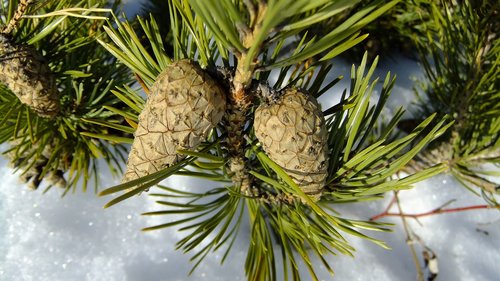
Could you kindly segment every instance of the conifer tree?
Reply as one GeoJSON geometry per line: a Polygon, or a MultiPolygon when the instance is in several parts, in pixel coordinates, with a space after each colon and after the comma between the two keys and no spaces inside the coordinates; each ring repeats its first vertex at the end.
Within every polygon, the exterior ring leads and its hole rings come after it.
{"type": "Polygon", "coordinates": [[[432,116],[422,122],[408,136],[398,137],[394,130],[404,110],[399,111],[384,130],[380,130],[380,115],[394,82],[394,77],[389,73],[381,85],[381,96],[376,104],[369,103],[371,95],[379,80],[372,77],[377,62],[368,67],[365,56],[351,74],[351,88],[345,90],[338,104],[330,108],[321,108],[316,99],[333,87],[339,79],[327,80],[327,74],[332,67],[331,59],[360,42],[366,37],[358,31],[398,3],[377,1],[361,9],[322,37],[307,36],[308,27],[355,6],[352,1],[201,1],[174,0],[168,2],[173,42],[173,56],[167,55],[159,27],[153,16],[148,20],[137,18],[142,31],[135,31],[132,23],[115,18],[105,29],[112,43],[99,41],[111,53],[133,71],[147,97],[141,95],[139,89],[122,87],[113,93],[129,106],[128,110],[111,112],[123,117],[136,131],[127,169],[134,171],[140,166],[151,174],[127,179],[122,184],[103,190],[100,195],[120,193],[105,206],[110,207],[145,191],[157,198],[161,209],[145,215],[172,216],[167,223],[146,228],[147,231],[176,226],[187,232],[177,246],[187,253],[205,244],[193,257],[196,266],[211,252],[227,245],[225,260],[242,223],[249,223],[251,231],[245,271],[249,280],[276,280],[278,271],[284,272],[285,279],[299,280],[298,257],[304,261],[312,278],[316,279],[316,265],[311,264],[311,256],[318,256],[328,270],[334,272],[323,255],[334,253],[352,254],[354,249],[343,239],[342,232],[367,239],[383,247],[384,243],[363,234],[361,230],[387,231],[387,224],[346,219],[335,214],[334,204],[357,202],[379,198],[385,191],[409,188],[414,183],[442,171],[445,166],[437,165],[403,178],[393,176],[431,141],[444,133],[449,124],[432,116]],[[217,188],[194,187],[187,191],[157,184],[173,174],[206,179],[218,183],[217,188]],[[201,107],[193,96],[204,96],[211,92],[218,93],[222,89],[226,105],[222,119],[213,119],[201,128],[195,120],[202,120],[213,114],[212,108],[225,102],[204,98],[201,107]],[[184,219],[176,219],[174,214],[187,214],[184,219]],[[272,73],[277,73],[277,82],[270,79],[272,73]],[[191,66],[178,68],[187,60],[191,66]],[[274,253],[275,245],[279,245],[280,253],[274,253]],[[148,40],[141,40],[139,34],[145,34],[148,40]],[[157,160],[158,155],[165,155],[164,161],[157,160]],[[279,264],[276,254],[283,258],[279,264]]]}
{"type": "MultiPolygon", "coordinates": [[[[210,253],[225,247],[222,262],[226,259],[242,224],[250,225],[247,259],[243,266],[249,280],[276,280],[279,272],[283,272],[285,280],[300,280],[299,258],[303,261],[312,279],[317,280],[316,271],[319,266],[310,261],[316,255],[329,271],[334,272],[325,255],[335,253],[352,255],[354,251],[343,236],[352,234],[387,248],[382,241],[370,237],[363,231],[389,231],[388,224],[344,218],[334,210],[336,205],[379,199],[385,192],[411,188],[414,183],[447,170],[451,166],[440,161],[411,170],[405,177],[397,177],[398,172],[412,166],[416,157],[434,149],[430,144],[434,140],[454,135],[449,129],[452,124],[446,114],[435,114],[433,109],[404,136],[396,130],[405,110],[401,109],[385,124],[381,123],[383,109],[393,87],[395,77],[389,73],[381,81],[373,75],[378,59],[369,65],[366,53],[352,69],[350,89],[345,89],[334,106],[323,108],[317,99],[335,87],[340,78],[330,79],[328,74],[334,65],[332,59],[357,45],[368,36],[361,31],[401,1],[289,0],[186,0],[150,1],[168,8],[145,18],[137,17],[133,22],[115,13],[119,1],[40,1],[1,1],[0,66],[0,142],[7,144],[7,153],[14,165],[37,185],[52,173],[68,191],[76,188],[81,178],[84,190],[92,176],[97,179],[97,158],[104,158],[113,172],[126,163],[122,184],[101,190],[100,195],[117,195],[105,205],[110,207],[140,194],[147,194],[157,199],[159,210],[144,215],[164,216],[168,222],[143,229],[147,231],[176,226],[187,234],[176,246],[185,252],[198,251],[193,255],[194,269],[210,253]],[[195,186],[187,191],[175,186],[167,187],[159,183],[173,174],[212,181],[217,187],[195,186]],[[317,28],[334,17],[341,20],[318,35],[317,28]],[[159,21],[154,15],[168,15],[170,35],[163,19],[159,21]],[[374,89],[381,91],[377,100],[372,102],[374,89]],[[131,146],[126,162],[127,147],[131,146]]],[[[490,125],[480,130],[496,130],[498,118],[492,114],[490,125]]],[[[482,146],[479,150],[488,152],[492,139],[485,140],[480,137],[482,146]]],[[[484,104],[497,110],[493,97],[484,104]]]]}

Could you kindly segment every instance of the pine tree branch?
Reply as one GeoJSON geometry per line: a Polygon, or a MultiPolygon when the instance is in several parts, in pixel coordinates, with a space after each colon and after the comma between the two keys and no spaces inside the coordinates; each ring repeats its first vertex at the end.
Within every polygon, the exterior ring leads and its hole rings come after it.
{"type": "MultiPolygon", "coordinates": [[[[255,86],[268,82],[270,71],[280,63],[278,82],[272,87],[277,90],[283,87],[301,87],[311,90],[310,96],[318,97],[332,87],[339,79],[328,80],[327,75],[332,66],[330,62],[320,62],[312,56],[326,51],[325,60],[360,41],[359,30],[399,1],[377,1],[348,20],[326,38],[308,40],[304,35],[296,46],[292,60],[279,60],[281,48],[286,44],[285,40],[307,30],[310,25],[349,6],[349,1],[321,1],[295,0],[267,1],[231,1],[172,0],[169,5],[174,37],[175,60],[186,59],[201,62],[207,72],[214,73],[215,63],[220,57],[225,67],[235,66],[234,76],[215,73],[226,90],[230,105],[226,112],[226,118],[199,147],[207,151],[190,152],[189,163],[163,170],[132,182],[107,189],[101,195],[124,191],[137,184],[141,187],[110,201],[107,206],[120,202],[174,174],[213,180],[224,184],[233,183],[229,188],[208,189],[203,195],[195,194],[187,195],[173,188],[155,195],[165,197],[157,204],[175,208],[152,212],[147,215],[163,215],[188,214],[188,218],[146,228],[150,230],[193,222],[180,229],[190,231],[178,245],[186,251],[191,251],[209,239],[208,244],[195,254],[196,266],[211,250],[220,246],[225,239],[224,231],[233,232],[226,227],[233,220],[227,206],[248,206],[251,228],[251,239],[245,269],[250,280],[274,280],[280,263],[272,251],[276,240],[281,247],[282,265],[287,277],[298,279],[300,275],[299,258],[307,264],[311,277],[315,278],[315,266],[311,262],[311,256],[317,255],[327,269],[331,269],[323,255],[335,252],[351,255],[354,250],[343,237],[343,233],[367,239],[383,247],[387,247],[383,242],[365,235],[362,230],[387,231],[386,224],[351,220],[335,216],[330,202],[353,202],[378,198],[386,191],[410,188],[412,184],[442,171],[442,164],[398,180],[389,178],[431,141],[441,135],[448,125],[445,120],[435,120],[435,116],[428,117],[408,135],[399,139],[391,135],[394,125],[372,138],[372,131],[377,130],[382,110],[394,83],[394,76],[386,75],[378,103],[374,106],[370,100],[378,79],[372,79],[376,66],[367,67],[365,56],[360,67],[352,69],[350,96],[346,91],[339,104],[325,111],[327,115],[329,157],[331,164],[327,179],[330,190],[325,191],[324,201],[315,202],[305,193],[286,171],[267,156],[259,146],[252,125],[254,104],[252,99],[260,94],[255,86]],[[206,199],[215,194],[217,198],[195,204],[191,201],[180,203],[172,202],[167,198],[206,199]],[[212,232],[219,238],[213,240],[207,238],[212,232]],[[285,30],[287,25],[294,30],[285,30]],[[196,160],[198,156],[207,160],[196,160]]],[[[146,36],[155,51],[155,56],[146,55],[130,24],[121,22],[117,20],[106,31],[115,44],[104,43],[105,47],[136,72],[147,88],[153,84],[159,71],[170,64],[157,40],[155,27],[146,36]]],[[[124,118],[132,127],[137,126],[137,115],[143,108],[144,100],[132,89],[122,87],[112,92],[127,106],[123,108],[104,107],[111,112],[124,118]]],[[[97,122],[105,127],[128,130],[113,123],[97,122]]],[[[402,114],[400,110],[391,124],[395,125],[402,114]]],[[[96,123],[95,119],[85,119],[91,123],[96,123]]]]}
{"type": "Polygon", "coordinates": [[[16,11],[14,15],[10,20],[6,26],[1,30],[0,29],[0,34],[9,34],[14,30],[28,8],[29,6],[34,0],[20,0],[16,11]]]}
{"type": "MultiPolygon", "coordinates": [[[[2,123],[0,121],[0,142],[9,142],[12,147],[9,156],[16,167],[24,172],[35,187],[43,180],[47,185],[47,191],[54,185],[64,185],[65,190],[63,195],[81,185],[84,192],[91,178],[93,189],[98,190],[98,177],[97,158],[103,158],[113,175],[119,171],[123,157],[124,148],[118,144],[112,146],[102,140],[92,139],[91,135],[107,136],[111,130],[115,139],[122,137],[128,133],[117,133],[116,128],[120,128],[122,120],[102,111],[102,106],[124,106],[112,95],[108,95],[111,89],[118,85],[131,83],[130,73],[107,52],[96,43],[94,39],[102,34],[99,28],[104,21],[91,19],[103,19],[103,17],[93,17],[94,13],[108,12],[111,10],[98,8],[104,1],[96,0],[83,2],[59,1],[45,1],[35,8],[36,14],[21,17],[25,20],[18,21],[10,37],[16,45],[27,45],[38,53],[43,55],[43,62],[47,64],[54,77],[52,85],[59,91],[57,102],[61,104],[58,114],[51,120],[40,117],[24,105],[20,105],[19,99],[8,89],[0,87],[2,123]]],[[[18,1],[3,1],[0,20],[6,20],[16,18],[14,9],[18,1]]]]}
{"type": "Polygon", "coordinates": [[[445,164],[450,172],[468,189],[478,195],[482,192],[485,199],[494,202],[500,186],[482,176],[482,164],[499,162],[497,155],[500,148],[500,114],[500,98],[498,94],[498,80],[500,57],[500,40],[497,33],[498,25],[493,19],[498,13],[499,6],[486,1],[464,1],[459,3],[444,2],[440,4],[431,5],[412,3],[425,20],[421,26],[424,35],[413,37],[418,50],[426,78],[421,87],[429,99],[421,102],[421,117],[436,112],[442,116],[448,114],[453,117],[455,124],[437,142],[430,145],[415,158],[405,169],[411,173],[437,163],[445,164]],[[481,192],[477,192],[478,187],[481,192]]]}

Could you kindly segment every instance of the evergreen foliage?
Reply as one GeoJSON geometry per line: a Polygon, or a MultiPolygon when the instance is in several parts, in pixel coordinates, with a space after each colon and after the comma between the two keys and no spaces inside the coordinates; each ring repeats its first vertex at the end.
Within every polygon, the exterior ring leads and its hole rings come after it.
{"type": "MultiPolygon", "coordinates": [[[[488,202],[494,204],[498,187],[483,176],[492,174],[478,168],[481,163],[499,164],[500,98],[498,88],[499,41],[496,35],[498,6],[484,1],[445,4],[430,0],[401,1],[295,0],[152,0],[144,7],[156,10],[145,19],[140,17],[133,21],[115,15],[120,1],[89,0],[38,1],[0,1],[0,34],[19,44],[29,45],[46,60],[58,88],[60,110],[54,117],[40,116],[20,100],[8,85],[0,84],[0,140],[12,162],[36,188],[51,173],[66,190],[75,190],[81,179],[84,191],[93,177],[96,192],[98,175],[97,159],[103,158],[114,173],[124,164],[128,144],[132,144],[143,115],[152,112],[146,101],[156,100],[158,76],[182,60],[187,60],[201,72],[219,83],[227,103],[223,119],[212,127],[198,146],[175,150],[176,160],[153,173],[100,191],[99,195],[117,195],[104,206],[110,207],[146,191],[155,199],[159,210],[143,214],[164,217],[167,222],[145,228],[147,232],[175,226],[186,234],[176,246],[184,252],[193,252],[194,270],[211,252],[224,249],[221,262],[226,260],[243,223],[250,226],[247,257],[244,266],[248,280],[276,280],[281,271],[285,280],[300,280],[299,260],[303,262],[313,280],[317,280],[316,271],[321,265],[334,274],[326,255],[340,253],[352,256],[355,249],[347,242],[346,235],[360,237],[387,249],[384,242],[370,237],[365,231],[391,231],[388,224],[344,218],[335,211],[337,205],[379,199],[387,192],[411,188],[413,184],[437,174],[450,171],[467,186],[479,186],[488,202]],[[386,14],[383,24],[400,31],[411,25],[415,45],[419,52],[428,80],[420,84],[426,95],[418,117],[405,134],[401,134],[403,107],[384,123],[382,111],[394,85],[395,76],[389,73],[382,79],[373,76],[379,58],[369,59],[366,52],[357,66],[352,66],[349,89],[343,89],[338,104],[314,113],[322,118],[326,127],[326,177],[315,183],[324,184],[315,198],[305,193],[297,177],[271,159],[273,155],[265,153],[255,132],[254,115],[258,107],[294,88],[313,102],[335,87],[342,77],[329,78],[333,58],[352,50],[368,37],[364,30],[378,30],[374,22],[386,14]],[[186,191],[179,187],[159,185],[161,181],[173,175],[204,179],[213,184],[193,187],[186,191]],[[312,264],[314,255],[322,261],[322,265],[312,264]],[[405,12],[401,7],[412,6],[416,9],[405,12]]],[[[182,81],[171,92],[194,81],[182,81]]],[[[0,60],[10,58],[0,52],[0,60]]]]}
{"type": "MultiPolygon", "coordinates": [[[[7,143],[6,152],[15,168],[21,170],[25,180],[29,180],[33,188],[37,188],[43,178],[47,179],[50,188],[54,182],[69,191],[75,189],[81,179],[82,189],[86,189],[90,179],[95,179],[91,186],[98,190],[98,177],[97,158],[105,158],[113,172],[120,167],[126,148],[122,145],[111,146],[106,142],[90,137],[93,134],[110,132],[94,124],[104,120],[110,121],[113,117],[107,112],[103,110],[103,106],[124,107],[120,100],[108,94],[115,86],[132,83],[129,70],[117,63],[115,59],[96,42],[96,38],[102,37],[101,27],[104,23],[105,15],[112,10],[101,8],[108,2],[99,0],[85,1],[42,1],[29,3],[24,17],[19,19],[11,33],[5,34],[18,44],[27,44],[44,57],[54,75],[59,93],[61,111],[52,119],[39,116],[23,103],[5,86],[0,87],[0,143],[7,143]],[[48,174],[54,176],[55,180],[49,180],[48,174]]],[[[20,1],[2,1],[0,7],[0,25],[7,25],[15,15],[16,9],[20,1]]],[[[116,126],[122,120],[115,119],[116,126]]]]}
{"type": "MultiPolygon", "coordinates": [[[[361,230],[388,231],[385,224],[345,219],[335,214],[333,203],[355,202],[379,198],[386,191],[410,188],[412,184],[442,171],[445,166],[439,165],[401,179],[392,177],[432,140],[443,134],[449,124],[432,116],[424,121],[409,135],[401,138],[395,136],[394,129],[403,112],[399,111],[387,128],[374,137],[371,131],[379,125],[378,120],[394,82],[394,77],[388,74],[383,83],[380,97],[376,104],[370,104],[371,94],[379,80],[372,78],[376,63],[368,68],[365,57],[358,68],[353,67],[349,92],[345,91],[338,105],[323,110],[327,120],[329,165],[326,190],[322,199],[318,203],[307,196],[287,174],[263,152],[253,132],[253,111],[262,101],[266,91],[279,91],[286,87],[299,87],[317,98],[335,85],[338,79],[327,81],[327,74],[332,66],[329,60],[358,43],[365,37],[358,30],[372,21],[396,4],[377,2],[361,10],[322,38],[303,36],[299,44],[286,47],[289,41],[308,29],[312,25],[353,5],[346,1],[319,1],[313,4],[308,1],[271,1],[266,4],[259,1],[176,1],[170,1],[170,15],[174,44],[174,58],[167,57],[156,20],[138,20],[151,46],[145,46],[128,21],[120,21],[117,17],[105,29],[113,43],[100,42],[114,55],[134,72],[142,83],[144,91],[148,94],[158,74],[174,60],[189,59],[196,61],[210,73],[219,78],[226,90],[230,104],[225,119],[195,151],[177,151],[186,155],[183,160],[167,168],[147,176],[106,189],[99,194],[106,195],[126,191],[105,205],[111,206],[151,188],[167,177],[174,174],[207,179],[219,183],[217,188],[196,187],[199,192],[186,192],[174,187],[160,186],[159,190],[152,191],[162,209],[145,215],[168,216],[183,213],[188,217],[144,229],[153,230],[175,226],[188,233],[177,245],[186,253],[204,245],[193,257],[197,266],[207,254],[227,244],[225,260],[244,217],[248,219],[251,227],[248,256],[245,267],[249,280],[275,280],[278,270],[285,272],[285,279],[299,280],[297,258],[302,259],[308,267],[312,278],[316,280],[316,265],[311,264],[311,255],[318,255],[328,269],[333,271],[323,255],[330,253],[352,254],[354,249],[347,244],[341,233],[362,237],[384,247],[383,242],[366,236],[361,230]],[[282,259],[281,267],[274,251],[276,242],[280,246],[282,259]],[[272,70],[279,72],[277,82],[268,86],[272,70]],[[244,167],[234,167],[241,159],[244,167]],[[149,56],[147,49],[154,50],[149,56]]],[[[140,93],[131,88],[122,87],[112,92],[131,108],[113,113],[121,114],[135,128],[138,115],[144,107],[144,99],[140,93]]]]}
{"type": "Polygon", "coordinates": [[[417,9],[427,21],[422,25],[423,36],[414,39],[419,52],[426,79],[420,82],[420,92],[424,93],[419,104],[421,110],[418,116],[422,118],[434,112],[439,114],[452,116],[455,122],[452,128],[438,141],[432,144],[411,163],[408,170],[415,170],[437,163],[444,163],[452,174],[465,186],[478,195],[476,188],[480,188],[480,193],[490,204],[496,204],[496,196],[500,189],[499,184],[491,181],[486,177],[500,175],[495,169],[500,164],[500,84],[499,80],[500,48],[500,40],[497,34],[500,24],[495,19],[498,14],[500,6],[489,1],[465,1],[461,3],[445,3],[438,5],[431,1],[425,5],[419,5],[417,9]]]}

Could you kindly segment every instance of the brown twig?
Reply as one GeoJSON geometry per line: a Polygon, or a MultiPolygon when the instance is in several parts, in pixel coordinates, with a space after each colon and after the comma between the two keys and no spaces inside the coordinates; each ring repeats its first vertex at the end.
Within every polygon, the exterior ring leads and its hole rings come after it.
{"type": "Polygon", "coordinates": [[[434,280],[438,273],[437,262],[436,255],[432,252],[428,252],[429,249],[425,246],[418,236],[417,236],[412,232],[406,218],[412,218],[418,221],[418,218],[433,215],[447,213],[451,213],[481,209],[500,209],[500,205],[493,206],[487,205],[476,205],[454,208],[444,208],[456,200],[451,200],[432,210],[427,212],[412,214],[407,214],[403,212],[397,191],[395,191],[392,199],[381,213],[370,218],[371,221],[377,220],[386,217],[391,216],[400,217],[402,221],[404,230],[407,236],[406,240],[411,253],[412,258],[414,262],[417,273],[416,279],[419,281],[424,281],[424,273],[416,250],[414,245],[416,241],[420,243],[424,249],[423,256],[426,263],[426,267],[429,271],[429,276],[427,280],[434,280]],[[399,212],[389,212],[395,203],[399,212]],[[426,257],[430,253],[432,255],[426,257]]]}
{"type": "Polygon", "coordinates": [[[384,217],[392,216],[403,217],[418,218],[433,215],[447,213],[451,213],[458,212],[475,210],[480,209],[500,209],[500,206],[480,205],[474,205],[472,206],[461,207],[455,208],[451,208],[447,209],[437,208],[426,212],[414,214],[397,213],[387,212],[387,211],[373,217],[369,219],[372,220],[377,220],[384,217]]]}
{"type": "Polygon", "coordinates": [[[28,7],[33,1],[34,0],[21,0],[18,5],[17,9],[15,13],[9,22],[0,32],[0,33],[5,34],[10,34],[14,29],[17,25],[17,24],[20,20],[26,11],[28,7]]]}
{"type": "Polygon", "coordinates": [[[247,116],[253,103],[254,92],[249,91],[256,65],[255,58],[250,58],[247,51],[254,45],[255,36],[259,34],[262,21],[263,21],[266,9],[266,5],[262,2],[257,5],[253,5],[251,1],[245,1],[246,4],[253,21],[250,26],[244,25],[239,25],[238,29],[242,45],[246,48],[236,55],[238,62],[237,62],[228,100],[228,104],[226,117],[227,121],[226,130],[228,132],[227,143],[227,147],[230,157],[227,168],[232,174],[232,180],[235,185],[240,187],[242,193],[248,195],[254,195],[252,189],[252,180],[248,172],[247,162],[245,159],[245,148],[246,142],[244,138],[244,129],[247,122],[247,116]],[[253,60],[249,67],[244,63],[247,59],[253,60]]]}
{"type": "MultiPolygon", "coordinates": [[[[424,275],[422,269],[414,244],[415,241],[413,233],[410,229],[405,217],[401,216],[402,221],[404,230],[407,236],[407,243],[410,249],[417,273],[416,277],[417,281],[423,281],[423,277],[424,275]]],[[[405,214],[404,213],[401,206],[398,195],[398,191],[394,191],[394,198],[398,209],[400,213],[401,214],[405,214]]]]}
{"type": "Polygon", "coordinates": [[[393,197],[382,213],[379,214],[370,218],[370,221],[376,220],[382,217],[383,217],[383,215],[388,213],[390,209],[396,202],[396,196],[393,196],[393,197]]]}

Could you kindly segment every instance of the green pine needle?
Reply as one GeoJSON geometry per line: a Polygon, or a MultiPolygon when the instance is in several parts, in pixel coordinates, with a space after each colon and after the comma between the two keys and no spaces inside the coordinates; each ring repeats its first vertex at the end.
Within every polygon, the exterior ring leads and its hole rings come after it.
{"type": "MultiPolygon", "coordinates": [[[[61,113],[52,120],[39,117],[26,106],[21,104],[13,93],[5,87],[0,87],[0,94],[2,101],[0,112],[2,119],[0,125],[0,141],[15,149],[16,153],[9,156],[11,162],[25,172],[29,169],[41,169],[38,177],[41,181],[49,172],[63,173],[66,179],[65,194],[70,190],[75,190],[81,178],[82,188],[85,191],[91,178],[98,179],[97,158],[103,158],[113,172],[117,171],[117,157],[122,158],[123,149],[119,146],[111,147],[106,143],[93,138],[96,135],[106,135],[109,131],[101,126],[103,121],[119,125],[122,120],[102,110],[103,106],[125,107],[122,103],[108,91],[116,86],[131,83],[130,74],[124,66],[116,63],[115,59],[95,42],[96,38],[103,36],[99,28],[104,23],[103,16],[116,8],[113,4],[111,10],[102,8],[107,2],[98,0],[76,2],[66,1],[45,1],[33,3],[27,10],[28,15],[19,21],[11,36],[16,43],[31,45],[36,51],[44,56],[56,78],[56,85],[59,90],[61,113]],[[29,135],[30,142],[24,141],[23,135],[29,135]],[[94,120],[94,123],[85,122],[84,119],[94,120]],[[40,168],[37,163],[44,163],[40,168]]],[[[19,1],[3,1],[0,5],[0,25],[5,24],[10,20],[19,1]]],[[[125,138],[123,133],[120,137],[125,138]]]]}

